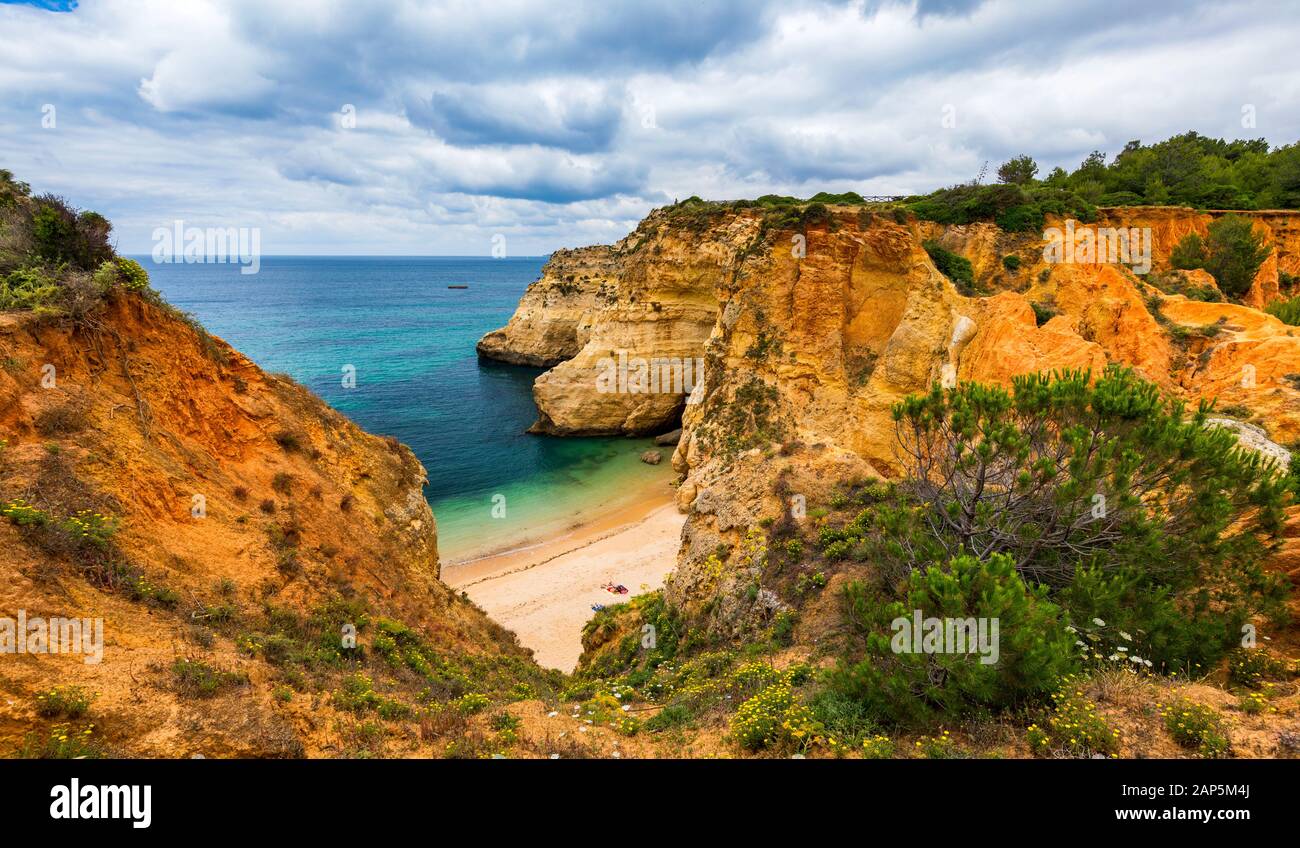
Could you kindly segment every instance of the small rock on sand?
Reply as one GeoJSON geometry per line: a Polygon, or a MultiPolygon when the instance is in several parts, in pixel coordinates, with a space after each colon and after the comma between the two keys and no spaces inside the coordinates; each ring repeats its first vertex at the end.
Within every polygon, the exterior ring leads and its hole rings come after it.
{"type": "Polygon", "coordinates": [[[641,454],[640,458],[642,462],[652,465],[658,465],[662,460],[662,452],[657,450],[649,450],[641,454]]]}

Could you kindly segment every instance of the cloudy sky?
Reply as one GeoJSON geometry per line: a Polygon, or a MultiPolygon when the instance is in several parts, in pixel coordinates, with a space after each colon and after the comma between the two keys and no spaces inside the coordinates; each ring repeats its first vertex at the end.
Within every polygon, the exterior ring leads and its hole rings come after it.
{"type": "Polygon", "coordinates": [[[34,186],[110,216],[123,252],[149,252],[152,230],[179,218],[189,225],[260,227],[264,254],[488,254],[497,233],[515,256],[618,239],[650,208],[695,194],[712,199],[854,190],[867,194],[909,193],[973,179],[982,164],[1029,152],[1043,167],[1076,165],[1093,148],[1113,155],[1130,139],[1154,141],[1188,129],[1223,137],[1265,137],[1275,146],[1300,140],[1300,10],[1295,2],[1251,2],[887,0],[428,0],[97,0],[18,3],[0,0],[0,164],[34,186]],[[1255,127],[1242,126],[1246,106],[1253,107],[1255,127]]]}

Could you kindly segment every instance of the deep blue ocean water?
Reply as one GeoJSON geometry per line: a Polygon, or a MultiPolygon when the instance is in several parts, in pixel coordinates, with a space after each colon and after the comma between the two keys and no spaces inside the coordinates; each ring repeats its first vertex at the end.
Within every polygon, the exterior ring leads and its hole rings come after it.
{"type": "Polygon", "coordinates": [[[521,543],[579,518],[592,505],[609,503],[635,490],[638,481],[667,478],[667,462],[656,469],[637,461],[647,440],[538,437],[523,432],[537,417],[530,387],[539,370],[478,360],[474,345],[483,334],[506,323],[527,285],[539,276],[546,257],[492,258],[452,257],[262,257],[259,273],[241,276],[238,264],[158,264],[139,256],[155,287],[174,305],[193,314],[208,328],[268,370],[288,373],[370,432],[395,436],[410,446],[428,470],[426,493],[438,520],[440,549],[444,563],[521,543]],[[506,519],[492,517],[493,495],[505,496],[506,519]],[[356,388],[343,387],[344,366],[355,366],[356,388]],[[448,284],[468,285],[469,289],[447,289],[448,284]]]}

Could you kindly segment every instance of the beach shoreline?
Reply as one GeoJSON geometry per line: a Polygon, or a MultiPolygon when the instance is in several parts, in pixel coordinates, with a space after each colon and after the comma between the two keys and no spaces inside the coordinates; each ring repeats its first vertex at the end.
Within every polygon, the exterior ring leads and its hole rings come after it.
{"type": "Polygon", "coordinates": [[[676,475],[668,463],[649,465],[639,459],[652,443],[647,439],[620,440],[592,446],[589,440],[556,440],[549,437],[528,436],[542,444],[559,443],[571,452],[562,458],[567,467],[551,469],[483,491],[429,499],[437,521],[439,554],[443,570],[449,572],[514,554],[539,545],[548,545],[608,516],[618,515],[615,523],[622,524],[647,511],[645,505],[672,497],[676,475]]]}
{"type": "Polygon", "coordinates": [[[557,534],[495,554],[442,566],[442,578],[450,587],[464,592],[496,621],[517,634],[523,646],[533,649],[540,665],[571,672],[581,654],[581,629],[594,613],[593,605],[622,603],[634,596],[661,588],[665,577],[675,568],[685,516],[678,512],[671,487],[655,487],[642,498],[577,523],[557,534]],[[628,594],[614,594],[601,587],[607,584],[627,586],[628,594]]]}

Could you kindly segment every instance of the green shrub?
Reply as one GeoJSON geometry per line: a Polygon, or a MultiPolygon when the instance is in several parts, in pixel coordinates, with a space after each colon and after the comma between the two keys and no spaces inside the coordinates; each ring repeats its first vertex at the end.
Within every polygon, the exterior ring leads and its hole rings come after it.
{"type": "Polygon", "coordinates": [[[281,634],[273,634],[266,637],[262,643],[262,656],[265,661],[273,665],[281,665],[294,659],[299,653],[297,643],[291,637],[281,634]]]}
{"type": "Polygon", "coordinates": [[[25,502],[21,499],[13,499],[0,504],[0,515],[4,516],[19,527],[41,527],[50,523],[52,519],[48,512],[25,502]]]}
{"type": "Polygon", "coordinates": [[[12,172],[7,169],[0,169],[0,209],[13,209],[23,200],[30,196],[30,186],[26,183],[16,180],[12,172]]]}
{"type": "Polygon", "coordinates": [[[747,697],[776,682],[787,680],[793,685],[788,676],[776,670],[769,662],[762,660],[752,660],[740,664],[725,676],[723,684],[731,694],[742,697],[747,697]]]}
{"type": "Polygon", "coordinates": [[[376,709],[380,718],[390,721],[402,721],[410,719],[414,714],[414,708],[410,705],[391,698],[381,698],[377,705],[376,709]]]}
{"type": "Polygon", "coordinates": [[[492,715],[489,721],[489,726],[496,731],[515,730],[522,724],[522,720],[518,717],[504,711],[492,715]]]}
{"type": "Polygon", "coordinates": [[[635,615],[633,631],[622,643],[619,651],[601,654],[599,674],[612,675],[637,667],[653,669],[677,656],[682,643],[688,634],[683,616],[666,602],[660,590],[635,597],[625,605],[612,606],[592,617],[583,628],[584,646],[602,627],[612,627],[621,611],[629,611],[635,615]],[[648,649],[640,647],[645,626],[651,626],[655,635],[654,645],[648,649]]]}
{"type": "Polygon", "coordinates": [[[1277,708],[1269,704],[1267,692],[1252,691],[1240,695],[1238,702],[1238,709],[1242,712],[1249,715],[1257,715],[1269,712],[1278,712],[1277,708]]]}
{"type": "Polygon", "coordinates": [[[968,296],[973,293],[974,285],[973,266],[969,260],[941,246],[937,241],[927,240],[922,244],[938,270],[950,279],[961,293],[968,296]]]}
{"type": "Polygon", "coordinates": [[[839,539],[827,543],[823,549],[823,555],[827,561],[832,562],[847,558],[852,550],[853,546],[852,540],[846,539],[839,539]]]}
{"type": "Polygon", "coordinates": [[[692,719],[692,713],[688,706],[680,704],[670,704],[645,721],[644,728],[651,731],[661,731],[689,724],[692,719]]]}
{"type": "Polygon", "coordinates": [[[42,260],[56,266],[66,263],[80,270],[93,271],[114,255],[109,241],[112,225],[102,216],[94,212],[77,210],[61,198],[47,194],[33,199],[31,230],[36,254],[42,260]]]}
{"type": "Polygon", "coordinates": [[[1229,754],[1231,748],[1222,717],[1213,707],[1181,698],[1168,705],[1160,705],[1161,713],[1167,730],[1179,745],[1194,750],[1203,758],[1220,758],[1229,754]]]}
{"type": "Polygon", "coordinates": [[[779,612],[774,616],[771,631],[771,639],[779,645],[787,646],[793,643],[794,632],[798,617],[796,612],[786,610],[779,612]]]}
{"type": "Polygon", "coordinates": [[[1242,297],[1249,290],[1260,267],[1272,252],[1272,247],[1264,243],[1264,238],[1255,232],[1251,219],[1235,215],[1227,215],[1211,223],[1208,228],[1206,269],[1214,276],[1221,290],[1230,297],[1242,297]]]}
{"type": "Polygon", "coordinates": [[[961,185],[937,191],[908,203],[918,218],[946,224],[966,224],[978,221],[994,221],[1003,229],[1010,232],[1041,231],[1048,214],[1075,218],[1086,223],[1095,220],[1096,208],[1078,193],[1053,184],[961,185]]]}
{"type": "Polygon", "coordinates": [[[119,523],[115,518],[88,510],[83,510],[59,523],[59,528],[75,546],[106,549],[119,529],[119,523]]]}
{"type": "Polygon", "coordinates": [[[741,704],[732,718],[731,725],[732,734],[743,748],[754,751],[769,747],[806,749],[822,740],[809,709],[795,701],[791,685],[786,679],[769,686],[741,704]]]}
{"type": "Polygon", "coordinates": [[[60,723],[51,727],[48,735],[44,737],[34,734],[27,735],[19,756],[25,759],[66,759],[71,760],[98,759],[107,756],[104,747],[94,735],[92,724],[78,730],[68,723],[60,723]]]}
{"type": "Polygon", "coordinates": [[[141,292],[150,291],[148,274],[137,260],[119,256],[116,259],[102,263],[96,271],[93,279],[103,292],[115,286],[120,286],[130,291],[141,292]]]}
{"type": "Polygon", "coordinates": [[[19,268],[0,278],[0,310],[56,310],[61,293],[57,280],[39,267],[19,268]]]}
{"type": "Polygon", "coordinates": [[[1004,183],[1009,183],[1021,185],[1032,182],[1038,171],[1038,166],[1030,156],[1022,155],[1013,158],[1000,166],[997,172],[999,180],[1004,183]]]}
{"type": "Polygon", "coordinates": [[[1214,277],[1221,291],[1229,297],[1239,299],[1248,292],[1260,267],[1272,252],[1272,247],[1264,243],[1264,238],[1255,231],[1251,219],[1239,215],[1229,214],[1215,220],[1208,227],[1208,236],[1203,240],[1195,233],[1189,234],[1177,244],[1171,253],[1171,262],[1176,269],[1204,269],[1214,277]]]}
{"type": "Polygon", "coordinates": [[[29,310],[40,314],[59,315],[80,324],[101,306],[105,293],[116,287],[143,293],[157,305],[167,308],[160,297],[148,287],[148,275],[138,261],[116,256],[110,241],[111,224],[96,212],[79,210],[55,195],[31,196],[28,185],[15,181],[9,171],[0,171],[0,310],[29,310]]]}
{"type": "Polygon", "coordinates": [[[1078,569],[1073,581],[1055,596],[1081,628],[1082,622],[1103,621],[1112,631],[1133,634],[1139,641],[1126,645],[1129,656],[1143,660],[1143,666],[1164,673],[1202,673],[1220,659],[1239,640],[1240,629],[1248,617],[1248,606],[1237,602],[1229,608],[1219,608],[1206,592],[1188,591],[1180,599],[1172,587],[1154,582],[1148,573],[1136,567],[1127,567],[1117,572],[1106,572],[1094,566],[1078,569]]]}
{"type": "Polygon", "coordinates": [[[1173,268],[1181,270],[1192,270],[1203,269],[1207,261],[1207,255],[1204,241],[1198,233],[1192,231],[1176,243],[1170,254],[1170,263],[1173,268]]]}
{"type": "Polygon", "coordinates": [[[1077,757],[1090,757],[1097,754],[1116,757],[1121,743],[1121,734],[1097,713],[1095,704],[1084,696],[1073,677],[1067,677],[1053,695],[1053,706],[1046,718],[1044,725],[1031,724],[1027,730],[1027,739],[1032,752],[1039,756],[1050,755],[1077,757]]]}
{"type": "Polygon", "coordinates": [[[379,705],[382,699],[373,689],[373,680],[368,676],[361,673],[356,673],[346,677],[339,690],[333,694],[333,703],[341,710],[357,713],[362,713],[375,708],[379,705]]]}
{"type": "Polygon", "coordinates": [[[997,216],[995,221],[1000,228],[1008,232],[1025,232],[1042,231],[1046,222],[1046,215],[1042,207],[1036,204],[1020,204],[1004,211],[997,216]]]}
{"type": "Polygon", "coordinates": [[[865,635],[865,653],[860,659],[844,659],[829,677],[830,687],[862,702],[870,715],[891,724],[923,724],[939,719],[953,719],[1044,697],[1075,664],[1073,642],[1058,607],[1047,598],[1047,587],[1026,585],[1009,556],[995,555],[984,561],[965,555],[953,558],[945,567],[936,566],[911,572],[905,601],[887,602],[861,582],[849,583],[844,594],[849,618],[865,635]],[[981,653],[968,643],[966,651],[924,653],[899,640],[910,631],[915,610],[924,618],[963,620],[974,618],[998,623],[997,637],[988,631],[989,643],[998,651],[994,663],[982,662],[981,653]]]}
{"type": "Polygon", "coordinates": [[[468,715],[480,712],[488,706],[490,702],[489,698],[485,695],[477,693],[466,693],[459,698],[455,703],[456,708],[462,713],[468,715]]]}
{"type": "Polygon", "coordinates": [[[1282,584],[1261,569],[1272,539],[1280,533],[1293,482],[1256,454],[1240,447],[1231,431],[1204,426],[1212,407],[1203,402],[1193,414],[1129,371],[1111,367],[1095,382],[1086,374],[1029,375],[1015,379],[1012,391],[970,383],[904,400],[894,410],[904,476],[899,504],[879,506],[865,521],[864,552],[893,581],[906,575],[918,563],[939,563],[968,549],[1009,554],[1024,579],[1051,586],[1076,619],[1114,616],[1128,627],[1151,631],[1151,658],[1173,667],[1213,662],[1232,646],[1233,632],[1251,615],[1281,613],[1282,584]]]}
{"type": "Polygon", "coordinates": [[[70,685],[55,687],[45,692],[38,693],[36,697],[36,710],[39,715],[46,718],[63,717],[74,719],[82,717],[88,710],[94,696],[79,686],[70,685]]]}
{"type": "Polygon", "coordinates": [[[1032,302],[1031,307],[1034,313],[1036,326],[1042,326],[1060,313],[1057,310],[1048,305],[1037,302],[1032,302]]]}
{"type": "Polygon", "coordinates": [[[1016,272],[1021,266],[1022,262],[1019,256],[1012,254],[1008,254],[1002,258],[1003,267],[1010,272],[1016,272]]]}
{"type": "Polygon", "coordinates": [[[1106,207],[1144,205],[1145,199],[1140,195],[1135,192],[1127,191],[1117,191],[1105,194],[1098,199],[1098,205],[1106,207]]]}
{"type": "Polygon", "coordinates": [[[819,225],[829,223],[834,219],[829,209],[824,203],[818,202],[813,202],[804,208],[801,218],[804,225],[819,225]]]}
{"type": "Polygon", "coordinates": [[[182,658],[175,660],[172,667],[173,675],[182,694],[203,698],[208,698],[227,690],[248,683],[248,678],[246,674],[218,669],[204,662],[182,658]]]}
{"type": "Polygon", "coordinates": [[[937,736],[923,736],[914,743],[915,752],[920,758],[940,760],[958,758],[961,754],[949,731],[944,730],[937,736]]]}
{"type": "Polygon", "coordinates": [[[834,688],[826,688],[811,697],[808,704],[815,722],[824,729],[826,737],[847,748],[857,748],[879,732],[879,724],[866,703],[834,688]]]}
{"type": "Polygon", "coordinates": [[[1295,183],[1287,174],[1287,166],[1297,158],[1287,147],[1270,152],[1268,142],[1263,139],[1221,140],[1188,132],[1151,145],[1131,141],[1108,167],[1103,157],[1089,157],[1080,168],[1066,178],[1065,184],[1075,185],[1094,180],[1105,193],[1100,201],[1110,205],[1131,202],[1136,195],[1145,204],[1178,204],[1203,208],[1246,209],[1293,205],[1297,198],[1289,197],[1288,185],[1295,183]]]}
{"type": "MultiPolygon", "coordinates": [[[[18,499],[0,502],[0,514],[21,529],[24,541],[49,556],[71,561],[85,576],[104,588],[131,590],[131,584],[140,578],[139,572],[126,564],[113,539],[120,528],[117,518],[88,510],[62,517],[18,499]]],[[[50,456],[59,455],[56,449],[50,456]]]]}
{"type": "Polygon", "coordinates": [[[1270,681],[1284,680],[1291,675],[1292,667],[1290,663],[1276,657],[1264,648],[1239,648],[1228,657],[1228,678],[1230,683],[1252,689],[1259,689],[1270,681]]]}
{"type": "Polygon", "coordinates": [[[1272,315],[1284,323],[1293,326],[1300,326],[1300,295],[1287,300],[1272,302],[1266,305],[1265,310],[1268,314],[1272,315]]]}
{"type": "MultiPolygon", "coordinates": [[[[1191,300],[1203,302],[1224,302],[1223,294],[1213,284],[1195,285],[1181,275],[1177,274],[1153,274],[1146,275],[1145,281],[1166,294],[1180,294],[1191,300]]],[[[1156,314],[1149,304],[1148,309],[1156,314]]]]}
{"type": "Polygon", "coordinates": [[[1019,186],[1005,185],[962,185],[936,191],[910,203],[910,208],[919,218],[945,224],[963,224],[992,220],[1005,211],[1024,202],[1026,197],[1025,193],[1019,186]]]}
{"type": "Polygon", "coordinates": [[[862,205],[867,202],[859,193],[850,191],[841,193],[830,193],[822,191],[808,199],[809,201],[832,205],[862,205]]]}
{"type": "Polygon", "coordinates": [[[861,744],[861,752],[864,759],[892,759],[895,752],[895,743],[886,735],[876,735],[864,739],[861,744]]]}

